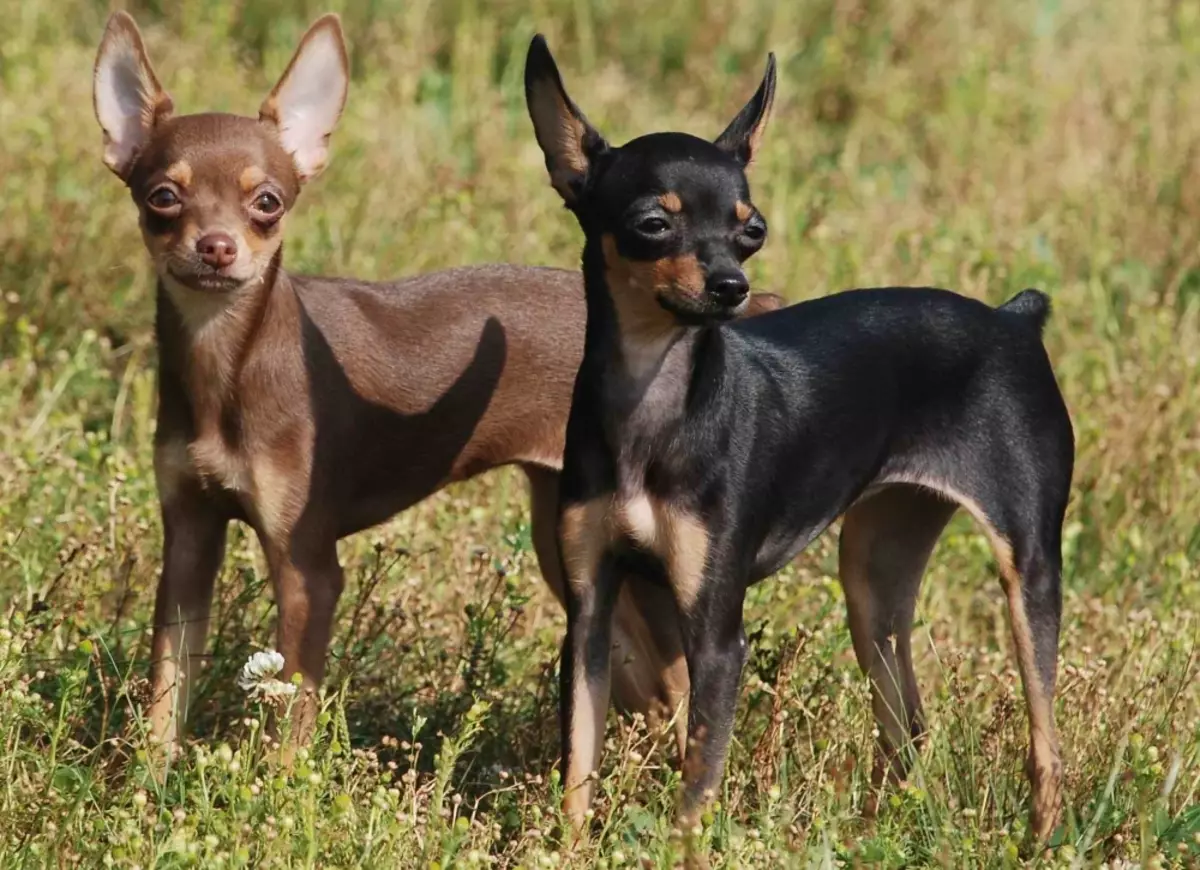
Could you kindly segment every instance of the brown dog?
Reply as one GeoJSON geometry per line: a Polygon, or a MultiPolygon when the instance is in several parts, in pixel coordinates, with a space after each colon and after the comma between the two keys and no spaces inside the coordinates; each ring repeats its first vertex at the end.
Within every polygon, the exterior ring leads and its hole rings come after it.
{"type": "MultiPolygon", "coordinates": [[[[253,526],[266,554],[279,609],[278,646],[285,659],[284,679],[298,672],[309,691],[321,683],[336,602],[345,582],[334,544],[340,538],[386,520],[450,483],[502,465],[519,464],[531,481],[533,537],[543,574],[561,602],[563,589],[555,547],[557,484],[572,386],[582,353],[584,305],[580,276],[564,270],[494,266],[458,269],[386,285],[289,274],[281,267],[283,227],[303,184],[321,171],[348,87],[347,59],[338,18],[329,14],[313,24],[256,119],[226,114],[172,115],[173,102],[158,82],[133,19],[118,11],[108,22],[95,66],[95,111],[104,132],[104,162],[129,186],[159,279],[156,327],[160,358],[155,464],[164,528],[164,563],[154,614],[151,723],[154,736],[175,746],[187,704],[188,679],[204,649],[215,576],[222,560],[227,523],[237,518],[253,526]]],[[[656,715],[687,698],[687,676],[669,594],[650,589],[623,598],[617,610],[615,693],[623,708],[656,715]]],[[[311,692],[300,706],[297,735],[307,734],[314,709],[311,692]]],[[[783,301],[769,293],[755,298],[755,311],[777,308],[783,301]]]]}

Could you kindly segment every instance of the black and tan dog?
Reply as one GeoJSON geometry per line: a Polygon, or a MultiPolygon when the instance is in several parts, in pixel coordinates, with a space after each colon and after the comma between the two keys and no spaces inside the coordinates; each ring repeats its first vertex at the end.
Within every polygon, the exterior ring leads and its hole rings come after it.
{"type": "Polygon", "coordinates": [[[763,245],[768,229],[750,194],[745,172],[761,141],[776,85],[773,57],[757,94],[714,142],[679,133],[657,133],[616,148],[605,142],[567,95],[546,43],[538,36],[529,50],[525,82],[529,109],[553,184],[581,225],[587,317],[584,351],[569,417],[560,502],[560,547],[567,579],[569,628],[562,655],[563,740],[567,811],[577,826],[586,818],[608,702],[611,614],[624,577],[658,577],[671,591],[682,633],[691,684],[682,822],[689,828],[722,774],[746,649],[742,612],[746,587],[776,571],[841,516],[840,560],[854,649],[870,680],[880,733],[875,780],[902,773],[908,753],[900,751],[925,728],[911,660],[910,632],[920,579],[935,541],[957,507],[968,511],[987,531],[1007,594],[1013,638],[1029,713],[1033,832],[1042,839],[1052,831],[1060,804],[1061,766],[1052,710],[1060,613],[1061,528],[1071,480],[1074,450],[1071,423],[1040,338],[1049,308],[1045,295],[1027,290],[997,309],[941,289],[897,288],[845,292],[737,322],[750,290],[741,265],[763,245]]]}

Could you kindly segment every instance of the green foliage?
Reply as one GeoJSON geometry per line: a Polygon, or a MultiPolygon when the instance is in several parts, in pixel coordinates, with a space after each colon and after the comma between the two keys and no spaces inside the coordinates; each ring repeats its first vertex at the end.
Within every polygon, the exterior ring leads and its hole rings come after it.
{"type": "MultiPolygon", "coordinates": [[[[718,866],[1185,866],[1200,863],[1200,175],[1200,11],[1168,0],[965,2],[841,0],[714,2],[376,0],[340,4],[354,61],[351,95],[327,171],[288,220],[289,268],[381,278],[482,261],[577,264],[580,236],[550,190],[523,108],[520,67],[531,32],[547,32],[576,101],[614,141],[663,127],[715,135],[753,90],[769,48],[781,61],[777,109],[751,178],[772,237],[750,269],[756,284],[801,299],[853,285],[931,282],[997,303],[1030,284],[1048,290],[1056,303],[1046,340],[1075,421],[1079,457],[1065,543],[1066,587],[1057,716],[1065,748],[1067,816],[1047,856],[1030,856],[1026,840],[1025,721],[997,585],[984,540],[962,519],[943,537],[920,602],[916,652],[932,733],[910,782],[886,793],[875,825],[863,821],[873,730],[866,690],[850,650],[831,534],[751,595],[746,609],[753,640],[728,777],[700,835],[718,866]]],[[[271,644],[273,612],[262,555],[245,529],[232,533],[215,613],[213,641],[191,712],[192,742],[161,784],[149,775],[143,709],[151,607],[161,553],[150,449],[153,427],[152,275],[126,191],[103,167],[91,103],[91,67],[107,4],[0,0],[0,866],[560,867],[569,861],[558,809],[556,664],[563,617],[538,578],[519,479],[504,471],[449,490],[340,549],[347,576],[318,736],[290,771],[280,766],[260,709],[233,682],[248,654],[271,644]]],[[[320,3],[133,3],[161,78],[181,111],[255,111],[320,3]]],[[[592,843],[575,848],[572,865],[670,867],[683,851],[671,814],[680,781],[669,750],[641,722],[611,720],[592,843]]]]}

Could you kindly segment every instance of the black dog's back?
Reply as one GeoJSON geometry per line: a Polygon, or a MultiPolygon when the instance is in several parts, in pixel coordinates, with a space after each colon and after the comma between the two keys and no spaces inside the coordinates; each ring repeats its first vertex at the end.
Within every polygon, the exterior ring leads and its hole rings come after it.
{"type": "Polygon", "coordinates": [[[993,491],[997,481],[1007,481],[1016,493],[1031,492],[1049,484],[1065,498],[1072,471],[1073,438],[1067,414],[1040,337],[1050,303],[1039,291],[1027,290],[998,308],[937,288],[875,288],[847,291],[790,306],[760,318],[717,327],[725,350],[721,388],[697,391],[697,401],[712,404],[689,418],[692,440],[711,445],[733,442],[718,470],[707,461],[717,450],[699,450],[712,473],[733,473],[750,489],[762,492],[774,507],[753,523],[754,510],[742,522],[743,532],[762,542],[750,572],[757,578],[772,574],[871,487],[895,481],[945,485],[982,504],[997,505],[988,520],[1007,536],[1011,511],[1037,512],[993,491]],[[798,493],[788,469],[803,469],[804,489],[798,493]]]}

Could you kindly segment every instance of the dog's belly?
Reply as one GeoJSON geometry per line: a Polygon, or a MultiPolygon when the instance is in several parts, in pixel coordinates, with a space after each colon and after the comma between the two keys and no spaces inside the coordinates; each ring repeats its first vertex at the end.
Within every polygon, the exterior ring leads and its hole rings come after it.
{"type": "Polygon", "coordinates": [[[791,511],[781,511],[774,518],[768,531],[754,556],[751,582],[757,582],[779,571],[803,551],[839,517],[843,515],[872,484],[873,476],[869,472],[861,478],[851,475],[831,485],[821,486],[811,481],[797,481],[795,491],[801,491],[807,483],[807,489],[813,496],[804,504],[794,506],[791,511]]]}
{"type": "Polygon", "coordinates": [[[830,524],[837,515],[815,525],[811,525],[797,532],[790,530],[781,530],[768,536],[755,555],[750,583],[757,582],[778,572],[810,545],[830,524]]]}

